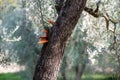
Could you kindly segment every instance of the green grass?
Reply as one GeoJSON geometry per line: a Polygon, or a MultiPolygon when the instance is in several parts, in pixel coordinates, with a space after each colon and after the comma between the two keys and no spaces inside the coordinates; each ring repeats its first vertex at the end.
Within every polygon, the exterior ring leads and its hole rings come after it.
{"type": "Polygon", "coordinates": [[[5,74],[0,74],[0,80],[22,80],[20,76],[15,73],[3,73],[5,74]]]}
{"type": "MultiPolygon", "coordinates": [[[[105,74],[107,75],[101,74],[85,74],[82,76],[82,80],[116,80],[120,80],[120,78],[118,79],[116,79],[118,78],[114,76],[113,78],[113,75],[109,75],[105,74]]],[[[70,74],[67,74],[67,80],[74,80],[75,79],[75,75],[72,74],[72,73],[68,73],[70,74]]],[[[62,77],[61,74],[58,78],[58,80],[62,80],[62,77]]]]}
{"type": "MultiPolygon", "coordinates": [[[[82,80],[116,80],[120,80],[120,78],[118,79],[117,78],[110,75],[96,74],[94,74],[88,75],[87,74],[82,76],[82,80]]],[[[0,74],[0,80],[22,80],[21,76],[19,74],[15,73],[6,73],[4,74],[0,74]]],[[[74,80],[74,77],[75,75],[69,73],[67,76],[67,79],[70,80],[74,80]]],[[[59,76],[58,80],[62,80],[62,78],[63,77],[59,76]]]]}
{"type": "Polygon", "coordinates": [[[82,80],[120,80],[120,79],[117,79],[117,78],[110,75],[105,75],[99,74],[95,74],[93,75],[84,75],[82,76],[82,80]]]}

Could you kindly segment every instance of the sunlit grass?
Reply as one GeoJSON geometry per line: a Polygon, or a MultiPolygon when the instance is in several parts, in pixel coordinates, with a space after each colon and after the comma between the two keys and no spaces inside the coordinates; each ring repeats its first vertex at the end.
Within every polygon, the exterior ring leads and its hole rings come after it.
{"type": "MultiPolygon", "coordinates": [[[[106,74],[107,75],[101,74],[85,74],[82,76],[82,80],[120,80],[120,77],[119,79],[116,77],[115,76],[106,74]]],[[[75,80],[75,75],[71,73],[67,74],[67,80],[75,80]]],[[[58,79],[59,80],[63,80],[61,74],[58,79]]]]}
{"type": "Polygon", "coordinates": [[[0,80],[22,80],[20,76],[14,73],[2,73],[4,74],[0,74],[0,80]]]}
{"type": "Polygon", "coordinates": [[[93,74],[95,75],[83,75],[82,78],[84,79],[88,78],[95,79],[104,79],[108,76],[97,74],[93,74]]]}

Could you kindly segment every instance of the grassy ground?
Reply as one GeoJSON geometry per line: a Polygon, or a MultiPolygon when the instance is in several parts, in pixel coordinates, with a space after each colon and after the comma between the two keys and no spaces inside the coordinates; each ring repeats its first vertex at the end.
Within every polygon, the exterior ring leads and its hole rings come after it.
{"type": "MultiPolygon", "coordinates": [[[[85,75],[83,75],[82,78],[82,80],[116,80],[120,80],[120,78],[118,79],[117,78],[112,76],[113,75],[107,75],[99,74],[95,74],[89,75],[91,74],[87,75],[89,74],[85,75]]],[[[67,78],[67,80],[74,80],[75,78],[74,79],[75,75],[68,75],[67,78]]],[[[62,78],[63,77],[59,76],[58,80],[62,80],[62,78]]]]}
{"type": "Polygon", "coordinates": [[[0,74],[0,80],[22,80],[22,78],[18,75],[15,73],[6,73],[4,74],[0,74]]]}
{"type": "MultiPolygon", "coordinates": [[[[106,75],[97,74],[93,75],[84,75],[82,76],[82,80],[120,80],[120,79],[118,79],[109,75],[110,76],[106,75]]],[[[0,80],[22,80],[21,76],[19,74],[13,73],[7,73],[5,74],[0,74],[0,80]]],[[[74,80],[73,76],[69,76],[71,75],[67,76],[68,80],[74,80]]],[[[58,79],[58,80],[62,80],[61,75],[58,79]]]]}
{"type": "Polygon", "coordinates": [[[118,79],[115,77],[108,75],[96,74],[92,75],[84,75],[82,76],[82,80],[120,80],[120,79],[118,79]]]}

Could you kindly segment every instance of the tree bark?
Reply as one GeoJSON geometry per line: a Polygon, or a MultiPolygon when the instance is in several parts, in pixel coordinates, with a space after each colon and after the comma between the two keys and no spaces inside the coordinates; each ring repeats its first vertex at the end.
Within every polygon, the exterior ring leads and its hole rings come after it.
{"type": "Polygon", "coordinates": [[[61,9],[60,13],[56,21],[54,26],[50,29],[49,34],[48,41],[49,39],[48,43],[44,44],[42,48],[40,57],[39,58],[36,66],[34,75],[33,80],[57,80],[57,78],[60,67],[64,52],[66,45],[66,43],[68,39],[71,35],[73,30],[74,30],[75,26],[76,25],[85,6],[87,0],[66,0],[65,4],[61,9]]]}
{"type": "Polygon", "coordinates": [[[68,57],[64,56],[62,63],[61,71],[62,79],[63,80],[67,80],[66,73],[67,62],[66,59],[68,57]]]}
{"type": "Polygon", "coordinates": [[[80,68],[79,64],[75,67],[79,69],[78,70],[76,74],[77,74],[76,77],[76,79],[74,80],[81,80],[82,78],[83,73],[86,67],[86,63],[84,63],[81,65],[81,69],[78,68],[80,68]]]}

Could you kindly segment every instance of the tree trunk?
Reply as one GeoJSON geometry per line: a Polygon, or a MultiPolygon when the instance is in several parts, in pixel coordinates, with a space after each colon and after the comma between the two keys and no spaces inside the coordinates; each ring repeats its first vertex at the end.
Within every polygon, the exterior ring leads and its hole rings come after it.
{"type": "Polygon", "coordinates": [[[82,78],[83,73],[86,67],[86,63],[84,63],[81,65],[81,69],[79,69],[80,68],[79,64],[75,67],[78,68],[78,69],[77,73],[76,78],[75,80],[81,80],[82,78]]]}
{"type": "Polygon", "coordinates": [[[66,0],[65,5],[63,6],[57,19],[54,26],[53,26],[49,32],[49,39],[48,37],[49,42],[43,45],[43,47],[41,51],[41,54],[39,58],[36,66],[34,75],[33,80],[57,80],[57,78],[60,67],[64,52],[66,45],[66,43],[68,39],[71,35],[73,30],[74,30],[75,26],[76,25],[85,6],[87,0],[66,0]]]}
{"type": "Polygon", "coordinates": [[[66,73],[67,62],[66,61],[66,57],[65,55],[62,63],[61,71],[62,79],[63,80],[67,80],[66,73]]]}
{"type": "Polygon", "coordinates": [[[82,80],[82,76],[84,72],[85,71],[86,65],[88,61],[88,53],[87,53],[87,46],[88,44],[85,46],[85,48],[84,48],[83,52],[82,52],[83,54],[82,54],[82,59],[81,60],[82,60],[82,62],[80,67],[80,63],[77,63],[77,66],[76,66],[76,79],[75,80],[82,80]],[[81,68],[80,68],[81,67],[81,68]]]}
{"type": "Polygon", "coordinates": [[[64,71],[65,72],[61,72],[62,76],[62,80],[67,80],[66,76],[66,72],[64,71]]]}

